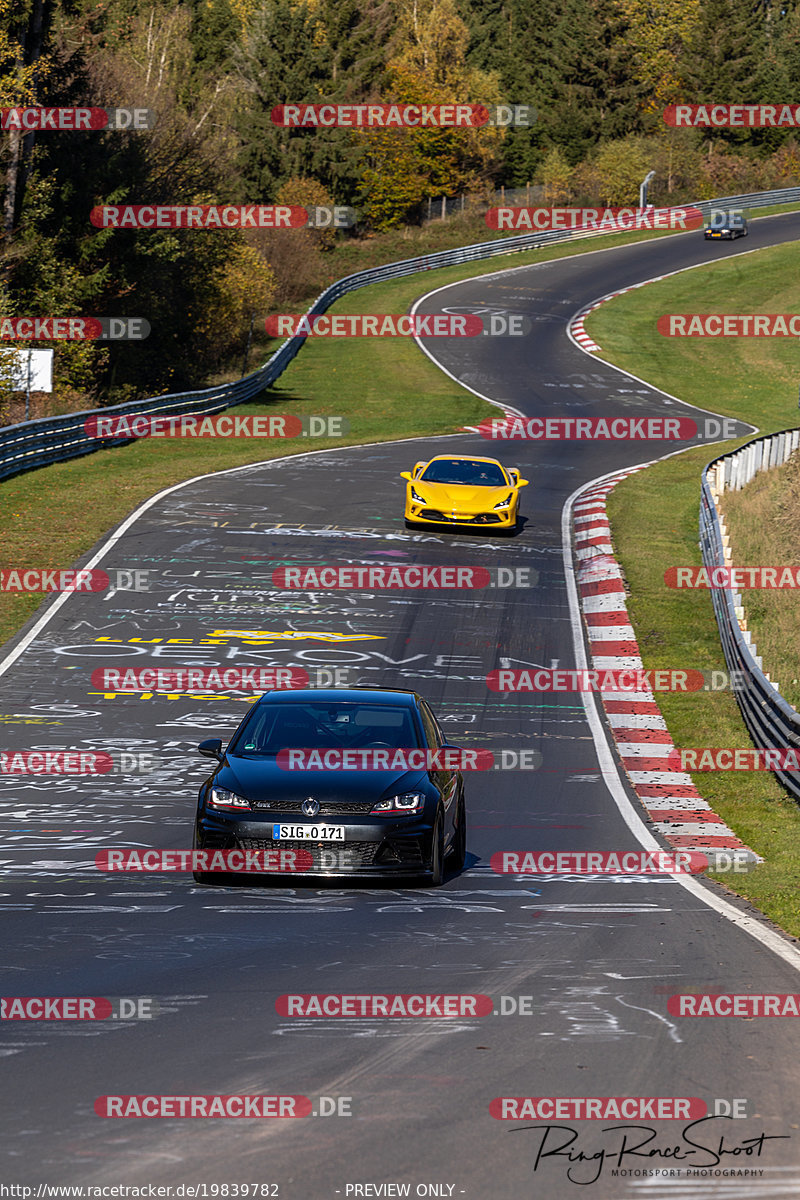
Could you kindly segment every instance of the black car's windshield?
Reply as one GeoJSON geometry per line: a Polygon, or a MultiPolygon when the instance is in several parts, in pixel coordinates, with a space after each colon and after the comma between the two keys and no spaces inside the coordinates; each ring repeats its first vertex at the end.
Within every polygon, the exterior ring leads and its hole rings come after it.
{"type": "Polygon", "coordinates": [[[474,486],[498,487],[507,486],[507,481],[499,465],[479,460],[457,459],[450,460],[442,459],[431,462],[421,476],[421,480],[429,483],[462,484],[474,486]]]}
{"type": "Polygon", "coordinates": [[[256,705],[248,720],[228,749],[229,753],[238,756],[277,755],[281,749],[357,748],[387,745],[392,748],[415,748],[422,745],[410,709],[369,703],[317,701],[283,703],[279,701],[269,701],[256,705]]]}

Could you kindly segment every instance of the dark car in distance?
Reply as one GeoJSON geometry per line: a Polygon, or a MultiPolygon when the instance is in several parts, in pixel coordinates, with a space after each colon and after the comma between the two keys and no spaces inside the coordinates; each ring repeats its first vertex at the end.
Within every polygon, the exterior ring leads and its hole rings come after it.
{"type": "Polygon", "coordinates": [[[709,224],[704,230],[704,236],[705,240],[720,239],[731,240],[748,234],[747,221],[743,214],[739,212],[724,212],[712,213],[709,224]]]}
{"type": "MultiPolygon", "coordinates": [[[[427,702],[415,692],[380,688],[339,688],[266,692],[250,709],[223,752],[221,739],[206,739],[198,748],[201,754],[217,759],[217,766],[200,788],[194,834],[195,849],[302,850],[310,866],[303,875],[416,876],[436,887],[443,881],[445,861],[456,870],[463,868],[466,846],[466,812],[462,771],[442,767],[449,744],[427,702]],[[374,753],[381,748],[416,748],[399,769],[285,769],[289,750],[304,751],[370,751],[358,761],[395,760],[402,755],[374,753]],[[432,769],[416,769],[417,759],[427,765],[431,757],[418,751],[434,751],[432,769]]],[[[194,872],[197,883],[213,882],[214,872],[194,872]]],[[[353,753],[336,761],[351,761],[359,756],[353,753]]]]}

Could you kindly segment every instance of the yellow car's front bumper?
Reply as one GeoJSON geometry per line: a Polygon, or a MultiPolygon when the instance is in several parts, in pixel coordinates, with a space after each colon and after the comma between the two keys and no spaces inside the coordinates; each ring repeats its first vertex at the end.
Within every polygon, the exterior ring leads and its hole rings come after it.
{"type": "Polygon", "coordinates": [[[515,527],[517,522],[517,504],[506,509],[482,512],[450,511],[436,510],[425,504],[407,499],[405,509],[405,520],[409,523],[453,528],[480,529],[507,529],[515,527]]]}

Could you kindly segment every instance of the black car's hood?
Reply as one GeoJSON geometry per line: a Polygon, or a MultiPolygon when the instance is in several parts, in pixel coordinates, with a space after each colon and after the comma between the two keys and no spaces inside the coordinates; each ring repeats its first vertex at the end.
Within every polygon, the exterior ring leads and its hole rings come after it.
{"type": "Polygon", "coordinates": [[[272,800],[303,800],[311,796],[321,801],[339,799],[369,802],[421,786],[427,775],[425,771],[357,770],[289,770],[280,768],[274,757],[251,758],[226,756],[214,780],[216,786],[227,789],[251,801],[272,800]]]}

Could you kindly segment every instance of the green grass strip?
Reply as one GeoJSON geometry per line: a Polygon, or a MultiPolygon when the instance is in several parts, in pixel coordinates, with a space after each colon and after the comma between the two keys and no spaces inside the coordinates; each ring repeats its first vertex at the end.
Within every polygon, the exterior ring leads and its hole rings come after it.
{"type": "MultiPolygon", "coordinates": [[[[655,323],[662,313],[767,313],[800,311],[800,246],[788,244],[687,271],[621,296],[596,310],[587,321],[588,332],[602,348],[602,357],[681,399],[757,425],[763,434],[797,425],[798,351],[795,339],[676,339],[659,336],[655,323]]],[[[679,454],[621,482],[608,497],[613,543],[631,593],[627,604],[646,668],[726,669],[708,591],[669,590],[663,583],[664,570],[675,565],[700,565],[698,522],[701,471],[724,448],[706,447],[679,454]]],[[[769,772],[701,772],[691,776],[703,796],[728,825],[767,861],[746,875],[719,875],[718,880],[745,897],[790,934],[800,936],[800,808],[769,772]]],[[[695,692],[686,695],[662,693],[657,697],[675,746],[750,747],[752,743],[732,693],[695,692]]]]}

